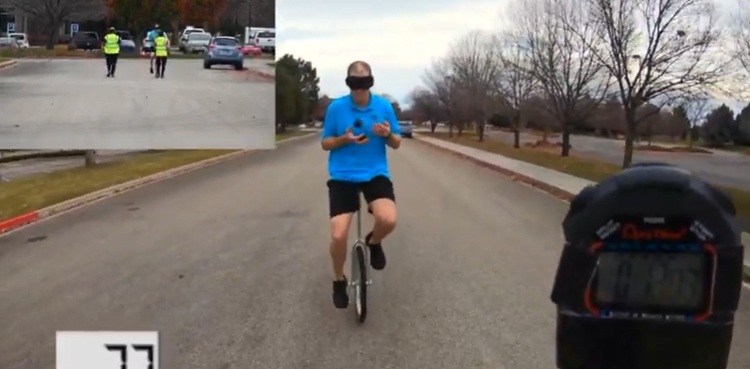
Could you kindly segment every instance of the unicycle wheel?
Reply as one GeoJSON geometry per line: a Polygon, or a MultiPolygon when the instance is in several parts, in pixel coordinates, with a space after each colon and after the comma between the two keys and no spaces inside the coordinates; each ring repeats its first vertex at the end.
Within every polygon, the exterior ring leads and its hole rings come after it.
{"type": "Polygon", "coordinates": [[[363,323],[365,321],[367,312],[367,281],[368,281],[366,260],[364,247],[361,245],[356,245],[353,249],[354,253],[352,263],[352,279],[353,277],[352,286],[354,300],[355,310],[359,323],[363,323]]]}

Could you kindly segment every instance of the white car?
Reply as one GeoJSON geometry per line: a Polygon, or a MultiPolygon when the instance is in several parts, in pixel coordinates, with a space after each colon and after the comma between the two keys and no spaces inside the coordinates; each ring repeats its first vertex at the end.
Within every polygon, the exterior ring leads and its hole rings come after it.
{"type": "Polygon", "coordinates": [[[275,32],[266,31],[262,31],[257,33],[253,41],[253,44],[265,52],[275,52],[275,32]]]}
{"type": "Polygon", "coordinates": [[[17,42],[20,48],[29,48],[30,46],[27,35],[24,33],[10,33],[9,32],[8,37],[14,38],[17,42]]]}
{"type": "Polygon", "coordinates": [[[185,52],[185,44],[187,43],[189,35],[193,33],[206,33],[205,29],[200,28],[196,28],[191,26],[187,26],[182,32],[179,39],[179,43],[178,46],[180,51],[185,52]]]}
{"type": "Polygon", "coordinates": [[[189,34],[187,40],[183,43],[184,52],[188,54],[199,52],[203,52],[207,49],[210,42],[212,38],[211,34],[207,33],[197,32],[189,34]]]}

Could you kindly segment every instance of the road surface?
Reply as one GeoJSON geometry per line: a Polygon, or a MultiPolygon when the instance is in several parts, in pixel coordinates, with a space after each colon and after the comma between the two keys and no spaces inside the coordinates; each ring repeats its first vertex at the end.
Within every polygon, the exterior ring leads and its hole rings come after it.
{"type": "MultiPolygon", "coordinates": [[[[750,156],[737,153],[722,151],[717,151],[713,154],[679,153],[664,153],[637,151],[634,154],[634,162],[662,162],[680,166],[687,169],[711,182],[719,185],[732,187],[741,189],[750,190],[750,156]]],[[[585,136],[573,135],[571,138],[572,152],[592,156],[604,161],[619,165],[622,163],[624,141],[585,136]]],[[[501,131],[492,131],[491,136],[500,138],[507,143],[513,143],[513,134],[501,131]]],[[[522,142],[533,142],[541,138],[535,135],[522,134],[522,142]]]]}
{"type": "MultiPolygon", "coordinates": [[[[559,224],[567,205],[557,199],[446,154],[409,142],[391,157],[400,213],[399,229],[385,243],[389,266],[374,276],[368,321],[362,326],[355,324],[353,310],[339,311],[332,306],[324,155],[314,138],[162,182],[97,203],[0,238],[0,354],[1,369],[33,369],[54,367],[54,330],[160,330],[165,368],[374,369],[401,368],[453,369],[458,368],[533,369],[554,368],[554,309],[548,298],[561,245],[559,224]]],[[[748,369],[750,346],[750,291],[744,290],[735,333],[731,369],[748,369]]]]}
{"type": "MultiPolygon", "coordinates": [[[[201,59],[174,59],[169,61],[165,79],[158,80],[148,73],[148,61],[144,59],[123,59],[119,61],[115,79],[105,78],[106,68],[103,60],[59,60],[22,61],[16,67],[0,72],[0,109],[4,117],[0,121],[0,149],[110,149],[121,150],[200,148],[270,148],[274,146],[274,84],[260,81],[249,82],[244,73],[225,67],[217,66],[210,70],[203,70],[201,59]]],[[[247,60],[247,67],[262,67],[268,60],[247,60]]]]}

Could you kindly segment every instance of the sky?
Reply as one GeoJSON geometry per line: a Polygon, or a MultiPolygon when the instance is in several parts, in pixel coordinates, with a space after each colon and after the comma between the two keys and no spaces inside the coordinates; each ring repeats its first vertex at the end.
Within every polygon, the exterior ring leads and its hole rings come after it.
{"type": "Polygon", "coordinates": [[[417,86],[423,84],[422,79],[425,70],[433,60],[446,55],[452,42],[474,30],[497,30],[501,21],[500,12],[506,0],[389,0],[369,1],[347,0],[277,0],[277,55],[291,54],[311,62],[317,68],[320,78],[321,93],[335,98],[348,92],[344,82],[347,66],[354,60],[364,60],[371,64],[375,81],[374,91],[391,95],[405,105],[408,101],[408,94],[417,86]]]}
{"type": "MultiPolygon", "coordinates": [[[[513,0],[385,0],[373,1],[351,0],[277,0],[277,55],[291,54],[311,62],[317,68],[320,79],[321,93],[335,98],[348,92],[344,82],[347,67],[352,61],[363,60],[372,64],[375,81],[374,92],[391,94],[403,105],[409,104],[408,95],[416,87],[424,84],[422,79],[425,71],[433,61],[447,54],[452,44],[463,36],[474,30],[497,31],[503,29],[504,19],[503,9],[509,8],[513,0]]],[[[721,17],[736,10],[738,0],[716,0],[721,17]]],[[[727,19],[719,19],[719,27],[726,25],[727,19]]]]}

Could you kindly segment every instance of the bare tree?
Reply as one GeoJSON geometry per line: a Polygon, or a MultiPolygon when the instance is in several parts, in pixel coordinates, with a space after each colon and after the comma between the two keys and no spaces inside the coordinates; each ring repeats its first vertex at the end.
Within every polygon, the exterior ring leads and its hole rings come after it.
{"type": "Polygon", "coordinates": [[[736,12],[733,12],[733,31],[732,38],[735,43],[735,51],[733,55],[743,68],[746,74],[750,74],[750,3],[745,0],[738,0],[737,3],[738,8],[736,12]]]}
{"type": "Polygon", "coordinates": [[[600,61],[595,55],[595,50],[604,48],[596,39],[597,26],[586,21],[587,3],[579,0],[528,0],[519,3],[514,16],[514,22],[524,38],[531,61],[531,72],[549,101],[548,108],[553,116],[557,118],[562,132],[563,142],[561,156],[568,156],[570,147],[570,129],[576,123],[584,120],[592,114],[604,97],[608,89],[609,79],[600,61]]]}
{"type": "Polygon", "coordinates": [[[719,60],[716,48],[720,34],[714,29],[715,9],[712,0],[586,0],[591,7],[591,23],[596,24],[599,30],[598,39],[607,45],[605,53],[598,48],[590,48],[615,80],[622,104],[626,126],[626,141],[622,167],[631,165],[633,153],[633,141],[636,134],[638,121],[636,111],[643,104],[650,103],[660,106],[670,103],[683,96],[719,83],[725,73],[725,62],[719,60]]]}
{"type": "Polygon", "coordinates": [[[423,79],[428,88],[437,96],[439,102],[446,114],[449,128],[449,137],[453,137],[453,133],[456,123],[455,116],[453,109],[456,104],[453,94],[454,91],[451,67],[447,59],[440,59],[433,62],[425,73],[423,79]]]}
{"type": "Polygon", "coordinates": [[[514,135],[514,148],[520,148],[521,110],[522,106],[531,96],[537,87],[537,81],[534,77],[531,68],[533,64],[527,49],[523,44],[523,39],[516,34],[506,32],[497,36],[495,45],[501,66],[499,73],[497,73],[494,86],[511,113],[511,123],[514,135]]]}
{"type": "Polygon", "coordinates": [[[425,121],[429,121],[431,133],[435,132],[437,125],[441,119],[445,117],[444,111],[436,94],[428,90],[420,88],[417,88],[410,93],[409,98],[412,107],[412,111],[420,118],[425,121]]]}
{"type": "Polygon", "coordinates": [[[40,23],[41,26],[47,36],[46,48],[52,50],[56,42],[59,29],[66,21],[83,21],[103,19],[107,14],[107,7],[104,0],[0,0],[0,5],[16,8],[40,23]]]}
{"type": "Polygon", "coordinates": [[[460,38],[451,49],[448,59],[451,64],[456,85],[463,97],[462,105],[466,112],[467,118],[476,125],[479,142],[484,141],[484,131],[489,115],[489,108],[496,93],[495,85],[500,65],[496,52],[494,37],[478,31],[474,31],[460,38]]]}
{"type": "Polygon", "coordinates": [[[684,99],[683,104],[690,126],[688,136],[688,145],[691,149],[694,145],[693,138],[693,132],[698,123],[702,122],[710,111],[709,98],[706,94],[698,94],[684,99]]]}

